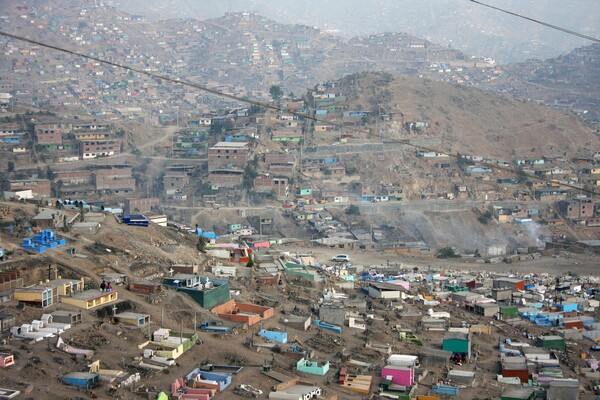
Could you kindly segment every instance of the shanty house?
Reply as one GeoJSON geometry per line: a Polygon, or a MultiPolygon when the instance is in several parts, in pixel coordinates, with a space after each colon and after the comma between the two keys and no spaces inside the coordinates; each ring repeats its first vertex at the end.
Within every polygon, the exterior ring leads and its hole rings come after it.
{"type": "Polygon", "coordinates": [[[536,390],[531,388],[509,388],[500,395],[500,400],[534,400],[536,397],[536,390]]]}
{"type": "Polygon", "coordinates": [[[97,374],[85,372],[71,372],[60,377],[60,380],[66,384],[70,385],[84,388],[89,389],[94,387],[99,384],[100,376],[97,374]]]}
{"type": "Polygon", "coordinates": [[[565,339],[559,336],[553,335],[542,335],[537,338],[537,345],[544,348],[552,350],[557,350],[566,351],[566,344],[565,339]]]}
{"type": "Polygon", "coordinates": [[[10,328],[14,326],[16,322],[15,323],[15,318],[13,314],[0,313],[0,332],[5,332],[10,330],[10,328]]]}
{"type": "Polygon", "coordinates": [[[37,307],[46,308],[55,304],[55,294],[56,290],[51,287],[39,285],[33,285],[28,287],[16,288],[13,294],[13,299],[18,301],[21,303],[32,305],[37,307]]]}
{"type": "Polygon", "coordinates": [[[218,315],[221,318],[240,323],[244,323],[250,326],[255,324],[265,319],[272,318],[274,315],[274,309],[269,307],[265,307],[252,304],[241,303],[237,303],[232,298],[230,300],[212,309],[211,312],[218,315]]]}
{"type": "Polygon", "coordinates": [[[529,372],[527,364],[526,359],[521,357],[505,357],[502,361],[502,377],[508,377],[519,378],[522,383],[527,383],[529,379],[529,372]]]}
{"type": "Polygon", "coordinates": [[[169,287],[177,289],[182,288],[188,288],[197,287],[201,282],[201,278],[199,275],[191,274],[182,274],[178,273],[170,277],[163,278],[163,284],[169,287]]]}
{"type": "Polygon", "coordinates": [[[514,291],[525,291],[525,283],[522,279],[512,278],[502,278],[494,279],[492,283],[494,288],[499,289],[504,288],[508,288],[514,291]]]}
{"type": "Polygon", "coordinates": [[[471,333],[453,332],[447,332],[444,336],[442,344],[442,349],[454,353],[466,354],[468,358],[471,357],[471,347],[472,335],[471,333]]]}
{"type": "Polygon", "coordinates": [[[401,291],[405,291],[403,287],[396,285],[389,284],[377,282],[369,282],[368,291],[368,295],[373,298],[382,299],[399,299],[401,295],[401,291]]]}
{"type": "Polygon", "coordinates": [[[114,321],[117,323],[121,323],[127,325],[140,327],[149,325],[150,317],[148,314],[144,314],[131,312],[122,312],[124,313],[119,313],[114,316],[114,321]]]}
{"type": "Polygon", "coordinates": [[[56,279],[48,281],[44,284],[50,287],[56,288],[58,296],[70,296],[74,294],[82,291],[85,283],[83,278],[79,279],[56,279]]]}
{"type": "Polygon", "coordinates": [[[316,375],[323,376],[328,372],[330,366],[328,361],[324,363],[320,363],[312,361],[307,360],[302,357],[296,364],[297,370],[303,372],[316,375]]]}
{"type": "Polygon", "coordinates": [[[66,304],[70,304],[83,309],[90,309],[116,301],[118,298],[118,291],[103,292],[96,290],[88,290],[83,292],[76,294],[71,297],[62,298],[62,303],[66,304]]]}
{"type": "Polygon", "coordinates": [[[406,386],[412,386],[415,382],[415,372],[414,368],[410,367],[406,367],[393,365],[388,364],[381,369],[381,375],[382,379],[387,380],[391,380],[395,384],[406,386]]]}
{"type": "Polygon", "coordinates": [[[53,320],[53,322],[74,325],[78,324],[82,322],[82,313],[79,311],[66,311],[58,310],[60,311],[55,311],[51,313],[53,320]]]}
{"type": "Polygon", "coordinates": [[[200,278],[200,285],[195,287],[190,288],[186,287],[178,289],[178,291],[184,292],[202,307],[208,309],[224,303],[230,299],[230,286],[229,281],[210,278],[200,278]]]}
{"type": "Polygon", "coordinates": [[[487,317],[494,317],[499,311],[499,307],[497,304],[493,303],[475,303],[473,306],[473,311],[477,314],[487,317]]]}
{"type": "Polygon", "coordinates": [[[575,379],[552,379],[550,383],[546,393],[546,400],[562,400],[566,399],[573,400],[579,400],[579,380],[575,379]]]}

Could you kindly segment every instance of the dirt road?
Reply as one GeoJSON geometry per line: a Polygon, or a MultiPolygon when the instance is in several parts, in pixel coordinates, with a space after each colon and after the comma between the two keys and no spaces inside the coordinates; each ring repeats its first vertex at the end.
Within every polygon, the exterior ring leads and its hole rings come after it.
{"type": "Polygon", "coordinates": [[[431,267],[436,269],[471,270],[475,271],[506,272],[514,271],[524,273],[535,273],[564,274],[570,272],[581,276],[588,275],[600,275],[600,258],[593,255],[582,255],[562,253],[558,256],[552,257],[544,257],[533,260],[510,263],[486,264],[481,262],[481,259],[473,258],[441,259],[430,257],[411,257],[389,254],[379,251],[356,251],[345,249],[318,247],[309,248],[303,247],[289,247],[290,254],[311,252],[320,264],[331,264],[330,258],[338,254],[349,254],[352,264],[365,266],[394,265],[409,267],[431,267]]]}

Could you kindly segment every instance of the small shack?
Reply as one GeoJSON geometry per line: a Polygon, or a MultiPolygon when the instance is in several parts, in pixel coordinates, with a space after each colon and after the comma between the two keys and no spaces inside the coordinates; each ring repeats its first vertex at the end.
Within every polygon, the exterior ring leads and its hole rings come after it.
{"type": "Polygon", "coordinates": [[[15,318],[13,314],[0,313],[0,331],[3,332],[9,331],[11,327],[15,326],[15,318]]]}
{"type": "Polygon", "coordinates": [[[162,284],[148,281],[136,281],[128,285],[128,290],[135,293],[146,295],[162,292],[162,284]]]}
{"type": "Polygon", "coordinates": [[[559,336],[555,335],[542,335],[537,338],[536,345],[550,350],[555,350],[566,351],[566,343],[565,339],[559,336]]]}
{"type": "Polygon", "coordinates": [[[508,388],[504,393],[500,395],[500,400],[532,400],[536,398],[536,393],[535,389],[529,388],[508,388]]]}
{"type": "Polygon", "coordinates": [[[464,354],[470,358],[471,356],[471,343],[472,333],[454,332],[447,332],[444,336],[442,343],[442,349],[454,353],[464,354]]]}
{"type": "Polygon", "coordinates": [[[150,317],[148,314],[144,314],[131,312],[123,312],[116,314],[113,318],[115,323],[119,323],[132,326],[139,327],[143,327],[148,325],[150,321],[150,317]]]}
{"type": "Polygon", "coordinates": [[[576,379],[553,379],[550,383],[546,393],[546,400],[562,400],[566,399],[573,400],[579,400],[579,381],[576,379]]]}
{"type": "Polygon", "coordinates": [[[98,374],[85,372],[71,372],[60,377],[60,380],[64,383],[69,385],[74,386],[90,389],[98,385],[100,378],[98,374]]]}
{"type": "Polygon", "coordinates": [[[452,356],[452,352],[443,350],[433,349],[428,348],[421,351],[419,355],[419,359],[421,363],[424,367],[435,367],[433,366],[442,367],[447,367],[449,364],[452,356]]]}
{"type": "Polygon", "coordinates": [[[78,324],[82,322],[82,313],[79,311],[68,311],[58,310],[60,311],[55,311],[51,313],[53,322],[74,325],[78,324]]]}

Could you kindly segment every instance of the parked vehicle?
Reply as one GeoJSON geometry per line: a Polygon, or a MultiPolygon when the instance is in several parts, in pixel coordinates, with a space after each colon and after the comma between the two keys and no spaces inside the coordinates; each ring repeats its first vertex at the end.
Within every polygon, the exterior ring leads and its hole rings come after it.
{"type": "Polygon", "coordinates": [[[339,254],[331,258],[331,261],[338,262],[348,262],[350,261],[350,257],[348,255],[344,254],[339,254]]]}

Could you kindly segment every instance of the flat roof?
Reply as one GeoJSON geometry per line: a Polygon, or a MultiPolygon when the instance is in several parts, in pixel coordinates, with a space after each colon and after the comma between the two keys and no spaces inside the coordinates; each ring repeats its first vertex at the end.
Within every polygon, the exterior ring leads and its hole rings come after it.
{"type": "Polygon", "coordinates": [[[83,300],[93,299],[94,298],[98,298],[110,293],[111,293],[115,292],[102,292],[99,290],[94,289],[90,289],[83,292],[72,295],[71,298],[83,300]]]}
{"type": "Polygon", "coordinates": [[[484,308],[493,308],[491,307],[499,308],[499,305],[496,303],[475,303],[476,306],[484,308]]]}
{"type": "Polygon", "coordinates": [[[443,340],[450,340],[454,339],[467,340],[469,339],[469,333],[457,332],[448,332],[444,335],[443,340]]]}
{"type": "Polygon", "coordinates": [[[507,369],[512,370],[517,369],[521,370],[522,369],[527,369],[527,363],[525,359],[520,357],[508,357],[503,360],[502,361],[502,365],[503,369],[507,369]]]}
{"type": "Polygon", "coordinates": [[[452,355],[452,352],[444,350],[438,349],[428,348],[420,351],[420,355],[421,357],[426,356],[431,356],[450,359],[452,355]]]}
{"type": "Polygon", "coordinates": [[[67,316],[76,315],[80,315],[83,313],[80,311],[74,311],[60,310],[56,310],[58,311],[54,311],[50,314],[53,316],[67,316]]]}
{"type": "Polygon", "coordinates": [[[48,290],[52,290],[52,288],[48,286],[40,285],[31,285],[33,286],[16,288],[15,291],[24,292],[42,292],[48,290]]]}
{"type": "Polygon", "coordinates": [[[72,372],[65,374],[61,377],[65,378],[64,377],[79,379],[91,379],[99,376],[98,374],[85,372],[72,372]]]}
{"type": "Polygon", "coordinates": [[[522,347],[521,350],[524,354],[550,354],[550,352],[548,349],[539,347],[522,347]]]}
{"type": "Polygon", "coordinates": [[[385,364],[384,368],[389,369],[400,370],[405,371],[413,369],[415,369],[411,366],[401,366],[389,364],[385,364]]]}
{"type": "Polygon", "coordinates": [[[471,377],[471,378],[475,376],[475,372],[471,371],[466,371],[453,369],[449,371],[448,370],[448,375],[460,376],[465,377],[471,377]]]}
{"type": "Polygon", "coordinates": [[[33,217],[33,220],[47,220],[52,219],[52,215],[57,216],[63,213],[62,212],[61,210],[47,209],[43,209],[45,210],[40,211],[37,215],[33,217]]]}
{"type": "Polygon", "coordinates": [[[77,228],[78,227],[84,228],[85,227],[96,227],[100,225],[100,222],[77,222],[73,224],[73,227],[77,228]]]}
{"type": "Polygon", "coordinates": [[[181,279],[192,279],[196,278],[199,279],[200,277],[199,275],[191,274],[177,273],[170,277],[165,277],[164,279],[174,280],[181,279]]]}
{"type": "Polygon", "coordinates": [[[545,340],[543,341],[550,340],[557,340],[562,341],[565,339],[560,336],[554,335],[540,335],[539,338],[541,340],[545,340]]]}
{"type": "Polygon", "coordinates": [[[248,146],[248,142],[218,142],[211,148],[217,148],[221,149],[232,148],[238,149],[245,148],[248,146]]]}
{"type": "Polygon", "coordinates": [[[579,381],[575,379],[553,379],[550,383],[550,387],[579,387],[579,381]]]}
{"type": "Polygon", "coordinates": [[[114,316],[115,318],[134,319],[144,318],[149,317],[149,314],[138,313],[130,312],[121,312],[123,313],[119,313],[114,316]]]}

